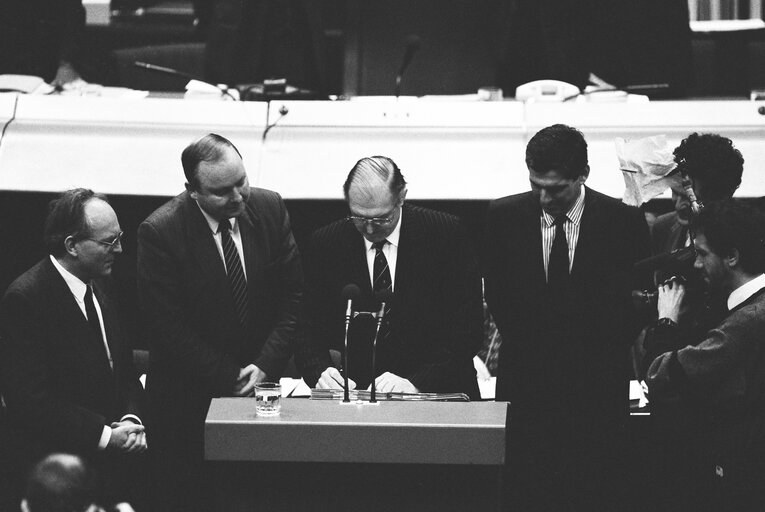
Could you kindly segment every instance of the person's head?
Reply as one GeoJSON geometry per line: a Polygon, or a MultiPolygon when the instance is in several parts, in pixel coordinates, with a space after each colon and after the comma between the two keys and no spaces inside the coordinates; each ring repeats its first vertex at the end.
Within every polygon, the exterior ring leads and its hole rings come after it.
{"type": "Polygon", "coordinates": [[[350,210],[349,218],[360,233],[371,242],[383,241],[391,234],[398,224],[401,213],[401,207],[405,200],[407,191],[406,182],[397,165],[389,158],[382,156],[372,156],[358,161],[351,170],[344,185],[344,194],[350,210]]]}
{"type": "Polygon", "coordinates": [[[695,233],[694,243],[697,253],[695,267],[700,270],[711,289],[728,294],[742,284],[765,271],[765,216],[760,210],[733,200],[709,203],[692,222],[695,233]]]}
{"type": "Polygon", "coordinates": [[[192,143],[184,149],[181,159],[186,179],[186,188],[191,196],[205,212],[218,221],[238,216],[244,212],[245,204],[250,192],[248,180],[241,155],[235,146],[222,136],[211,133],[192,143]]]}
{"type": "Polygon", "coordinates": [[[105,196],[96,194],[92,190],[79,188],[66,191],[50,203],[44,229],[44,240],[48,250],[66,269],[86,283],[92,279],[109,275],[117,254],[122,252],[121,240],[122,232],[116,214],[109,204],[105,196]]]}
{"type": "Polygon", "coordinates": [[[543,210],[554,216],[565,214],[573,205],[581,193],[581,186],[586,180],[589,174],[587,144],[582,133],[577,129],[561,124],[557,124],[545,128],[536,133],[527,144],[526,153],[526,160],[532,192],[543,210]]]}
{"type": "Polygon", "coordinates": [[[57,453],[48,456],[34,466],[28,478],[25,494],[21,504],[21,512],[85,512],[96,508],[94,504],[96,497],[96,479],[94,474],[80,457],[73,455],[57,453]]]}
{"type": "MultiPolygon", "coordinates": [[[[705,134],[693,133],[681,141],[680,145],[674,151],[674,159],[677,164],[677,172],[690,178],[696,198],[703,203],[728,199],[732,197],[741,182],[744,160],[740,151],[735,148],[729,138],[710,133],[705,134]]],[[[689,201],[683,187],[675,184],[672,188],[675,208],[679,215],[681,222],[686,223],[690,215],[689,201]]]]}

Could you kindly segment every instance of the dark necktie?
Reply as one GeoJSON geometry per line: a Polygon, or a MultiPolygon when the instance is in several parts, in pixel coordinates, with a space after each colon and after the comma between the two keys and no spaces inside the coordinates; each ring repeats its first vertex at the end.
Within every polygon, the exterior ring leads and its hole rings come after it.
{"type": "Polygon", "coordinates": [[[564,228],[564,224],[567,218],[564,214],[555,219],[554,223],[555,227],[555,237],[551,248],[548,266],[548,285],[555,286],[564,284],[568,281],[569,275],[569,249],[564,228]]]}
{"type": "Polygon", "coordinates": [[[383,241],[373,243],[372,246],[376,251],[374,260],[373,273],[373,292],[376,294],[385,290],[392,291],[392,281],[388,262],[383,251],[383,247],[389,242],[385,240],[383,241]]]}
{"type": "Polygon", "coordinates": [[[105,347],[99,319],[95,306],[93,298],[92,285],[87,285],[87,288],[84,300],[88,324],[89,324],[92,331],[93,339],[97,345],[97,350],[102,354],[104,358],[107,358],[106,348],[105,347]]]}
{"type": "Polygon", "coordinates": [[[247,282],[244,274],[240,257],[235,244],[230,234],[231,228],[229,220],[225,219],[219,223],[219,232],[221,235],[224,258],[226,266],[227,275],[238,318],[243,327],[247,325],[248,313],[247,282]]]}

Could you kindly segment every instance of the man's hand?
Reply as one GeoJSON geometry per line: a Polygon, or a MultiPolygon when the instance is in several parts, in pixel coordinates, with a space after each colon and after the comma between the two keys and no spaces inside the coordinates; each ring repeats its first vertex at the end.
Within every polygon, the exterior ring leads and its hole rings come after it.
{"type": "MultiPolygon", "coordinates": [[[[317,388],[322,389],[344,389],[344,380],[339,370],[333,367],[327,367],[321,375],[316,385],[317,388]]],[[[351,379],[349,379],[349,389],[356,389],[356,383],[351,379]]]]}
{"type": "Polygon", "coordinates": [[[414,393],[418,393],[419,391],[409,380],[398,376],[390,372],[386,372],[375,378],[376,390],[380,392],[393,392],[414,393]]]}
{"type": "Polygon", "coordinates": [[[116,449],[126,453],[141,453],[147,450],[147,444],[144,426],[127,421],[115,422],[111,424],[112,432],[107,447],[109,449],[116,449]]]}
{"type": "Polygon", "coordinates": [[[686,289],[683,284],[675,280],[671,280],[658,286],[658,298],[657,309],[659,318],[668,318],[677,323],[679,318],[680,309],[685,295],[686,289]]]}
{"type": "Polygon", "coordinates": [[[264,372],[254,364],[251,364],[240,370],[238,379],[233,393],[237,396],[244,397],[254,395],[254,388],[256,384],[264,381],[268,378],[265,372],[264,372]]]}
{"type": "Polygon", "coordinates": [[[56,75],[51,84],[55,87],[63,89],[75,88],[77,86],[81,86],[85,84],[77,70],[72,65],[72,64],[66,61],[60,61],[56,75]]]}

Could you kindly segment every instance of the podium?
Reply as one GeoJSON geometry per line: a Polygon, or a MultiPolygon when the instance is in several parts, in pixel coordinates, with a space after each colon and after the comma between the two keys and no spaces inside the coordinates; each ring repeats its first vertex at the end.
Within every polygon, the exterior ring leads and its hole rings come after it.
{"type": "Polygon", "coordinates": [[[275,417],[256,417],[254,398],[221,398],[212,401],[205,424],[205,456],[213,468],[219,510],[416,510],[500,510],[505,452],[505,429],[508,404],[504,402],[379,402],[375,405],[301,399],[283,399],[281,414],[275,417]]]}

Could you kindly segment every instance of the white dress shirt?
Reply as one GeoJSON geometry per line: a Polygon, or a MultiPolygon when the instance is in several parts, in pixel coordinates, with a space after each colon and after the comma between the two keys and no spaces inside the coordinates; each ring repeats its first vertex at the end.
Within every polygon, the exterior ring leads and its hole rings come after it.
{"type": "MultiPolygon", "coordinates": [[[[579,235],[584,207],[585,188],[582,184],[580,194],[572,206],[566,214],[566,219],[563,224],[568,244],[569,273],[573,267],[574,257],[579,235]]],[[[551,250],[555,237],[556,228],[554,225],[555,218],[543,210],[540,219],[542,238],[543,261],[546,276],[547,275],[551,250]]]]}
{"type": "Polygon", "coordinates": [[[731,310],[745,301],[761,289],[765,287],[765,274],[760,274],[760,275],[741,286],[732,292],[729,296],[727,302],[728,310],[731,310]]]}
{"type": "MultiPolygon", "coordinates": [[[[389,243],[385,244],[382,250],[387,260],[391,276],[391,291],[395,291],[395,281],[397,258],[397,252],[399,243],[402,220],[403,216],[399,213],[399,219],[397,225],[387,239],[389,243]]],[[[371,242],[364,238],[369,276],[370,276],[370,284],[374,286],[374,262],[376,251],[373,247],[371,242]]]]}

